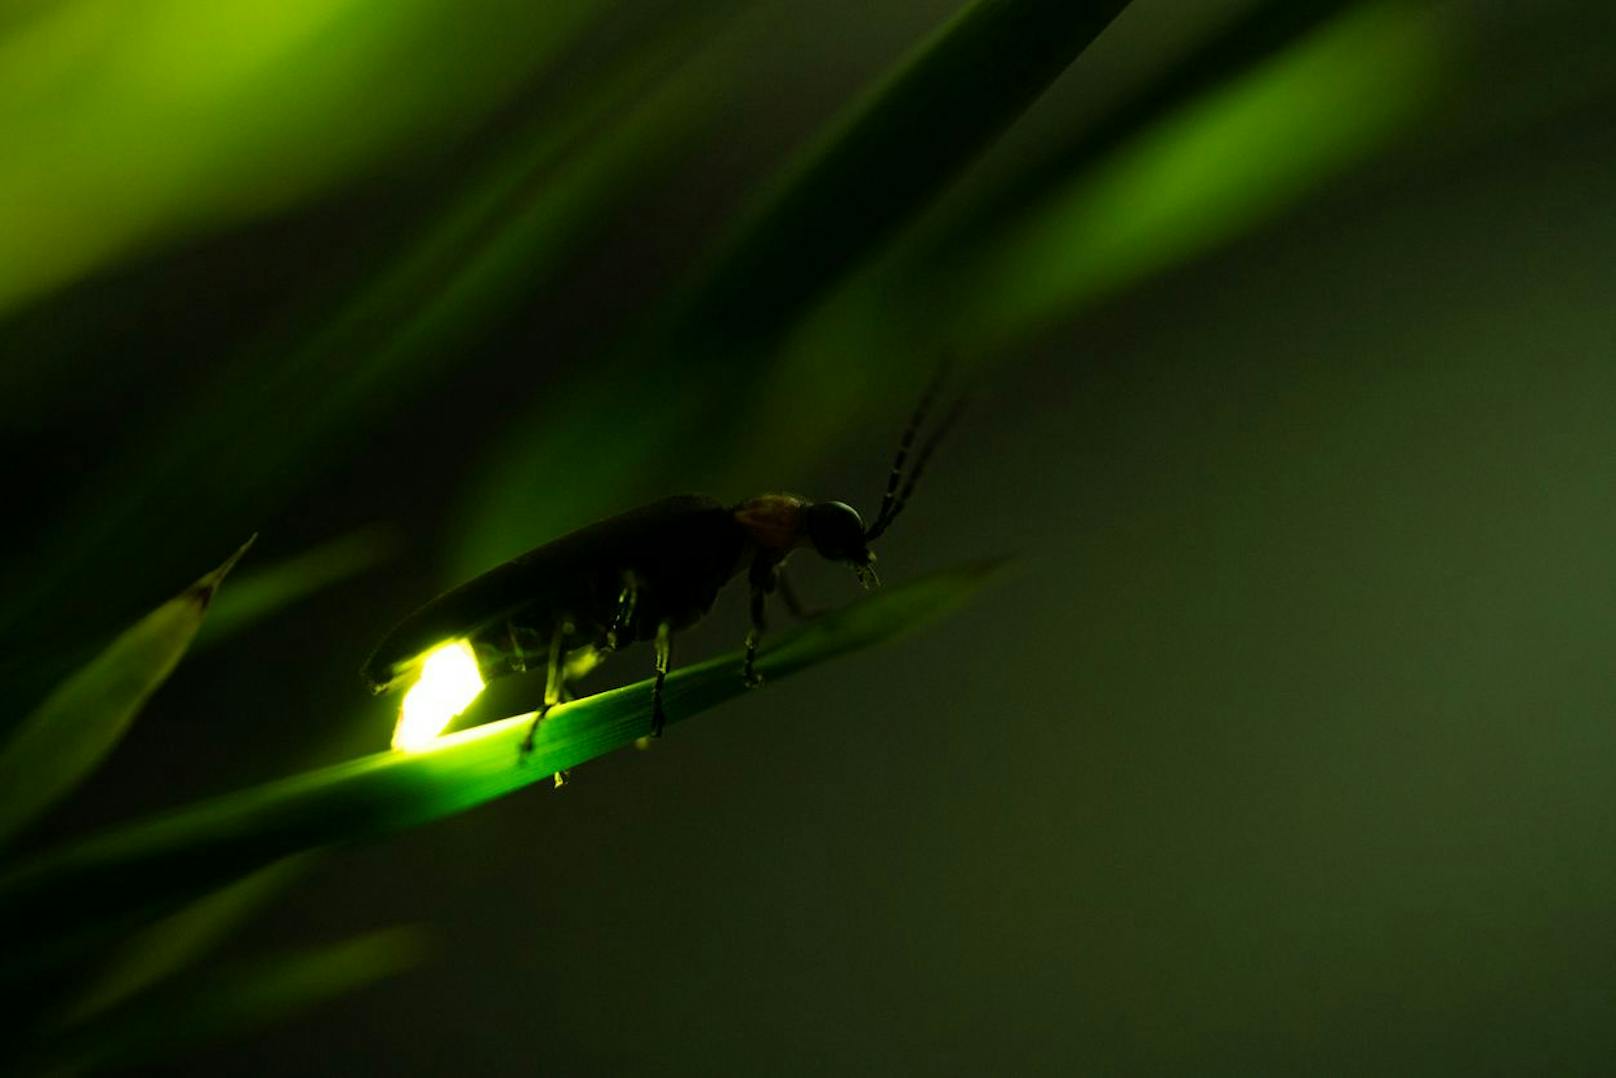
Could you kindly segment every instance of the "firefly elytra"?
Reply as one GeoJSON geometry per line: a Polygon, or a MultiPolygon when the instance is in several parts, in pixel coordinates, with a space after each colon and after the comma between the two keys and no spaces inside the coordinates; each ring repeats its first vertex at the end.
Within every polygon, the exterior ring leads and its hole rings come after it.
{"type": "Polygon", "coordinates": [[[776,591],[794,616],[808,616],[782,572],[789,555],[806,546],[825,559],[849,566],[866,588],[878,585],[870,543],[884,533],[904,508],[939,441],[958,417],[963,400],[956,402],[923,445],[906,476],[905,464],[938,390],[940,375],[925,392],[900,442],[877,515],[868,527],[852,506],[785,493],[767,493],[730,505],[700,493],[667,497],[582,528],[533,549],[439,596],[398,623],[375,648],[360,672],[373,693],[386,692],[408,679],[431,650],[448,640],[468,643],[483,680],[543,668],[546,673],[544,697],[521,750],[525,758],[544,713],[567,696],[566,680],[604,656],[643,640],[655,643],[655,669],[649,733],[659,737],[664,723],[663,688],[671,661],[673,636],[706,616],[722,588],[745,571],[750,589],[750,619],[741,674],[748,687],[761,683],[754,662],[765,628],[765,600],[776,591]]]}

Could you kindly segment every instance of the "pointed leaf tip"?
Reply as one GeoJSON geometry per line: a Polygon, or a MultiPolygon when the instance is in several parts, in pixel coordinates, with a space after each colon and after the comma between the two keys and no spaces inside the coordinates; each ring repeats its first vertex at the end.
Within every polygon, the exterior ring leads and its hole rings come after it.
{"type": "Polygon", "coordinates": [[[194,582],[186,593],[202,610],[206,610],[218,588],[224,579],[255,543],[259,533],[254,532],[245,541],[226,561],[194,582]]]}
{"type": "Polygon", "coordinates": [[[4,842],[60,800],[89,776],[122,739],[147,698],[165,682],[196,634],[219,583],[257,538],[255,533],[228,560],[118,635],[93,659],[57,686],[20,724],[0,752],[0,842],[4,842]]]}

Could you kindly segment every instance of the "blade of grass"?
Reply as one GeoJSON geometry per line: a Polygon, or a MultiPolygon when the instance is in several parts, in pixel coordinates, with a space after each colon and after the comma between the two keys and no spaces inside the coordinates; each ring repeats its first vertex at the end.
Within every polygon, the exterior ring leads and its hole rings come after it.
{"type": "Polygon", "coordinates": [[[201,898],[147,928],[122,945],[89,986],[80,993],[55,1023],[57,1029],[78,1025],[122,1003],[193,963],[266,905],[304,873],[313,855],[303,854],[277,861],[201,898]]]}
{"type": "Polygon", "coordinates": [[[216,1040],[258,1028],[415,966],[427,952],[426,934],[414,927],[395,927],[366,933],[343,941],[248,964],[138,1000],[64,1036],[35,1047],[25,1065],[29,1072],[67,1073],[160,1060],[182,1054],[216,1040]]]}
{"type": "Polygon", "coordinates": [[[122,552],[134,548],[171,562],[186,557],[191,538],[261,516],[365,443],[365,436],[453,373],[481,332],[521,309],[611,222],[628,200],[684,153],[725,85],[698,47],[724,7],[706,0],[685,5],[675,27],[602,65],[556,109],[544,109],[470,156],[462,179],[419,231],[349,284],[346,297],[310,299],[308,311],[248,342],[221,364],[214,379],[139,432],[108,466],[84,484],[40,544],[51,556],[25,573],[0,571],[0,633],[27,638],[38,624],[92,618],[123,598],[122,552]],[[182,506],[193,526],[186,537],[171,538],[167,521],[182,506]]]}
{"type": "Polygon", "coordinates": [[[115,638],[104,651],[55,690],[21,723],[0,754],[0,844],[14,835],[87,777],[120,741],[147,698],[167,679],[196,635],[219,584],[253,543],[251,538],[225,562],[115,638]]]}
{"type": "Polygon", "coordinates": [[[786,169],[715,257],[713,266],[693,292],[681,300],[671,339],[676,352],[705,356],[716,343],[733,353],[779,334],[814,299],[917,214],[992,144],[1127,5],[1127,0],[976,0],[943,26],[786,169]]]}
{"type": "Polygon", "coordinates": [[[1262,0],[1206,39],[1094,126],[1082,128],[1068,141],[1050,147],[1034,164],[1010,175],[977,200],[930,243],[917,244],[911,261],[920,267],[952,251],[969,250],[1004,223],[1082,171],[1091,168],[1119,146],[1195,100],[1232,81],[1296,43],[1359,0],[1262,0]]]}
{"type": "MultiPolygon", "coordinates": [[[[542,722],[533,755],[519,767],[517,753],[532,716],[517,716],[442,738],[431,750],[415,754],[382,753],[201,803],[50,852],[0,878],[0,925],[26,930],[26,939],[12,939],[2,951],[13,974],[76,931],[109,932],[163,912],[178,902],[292,853],[375,837],[425,823],[521,789],[636,740],[648,731],[651,682],[645,681],[559,706],[542,722]]],[[[758,671],[773,680],[892,637],[943,613],[975,592],[999,563],[982,563],[945,571],[882,592],[788,632],[759,657],[758,671]]],[[[741,694],[740,656],[734,652],[670,674],[665,699],[668,721],[674,724],[741,694]]]]}
{"type": "Polygon", "coordinates": [[[954,311],[963,337],[997,342],[1034,331],[1165,267],[1188,259],[1279,214],[1325,182],[1404,135],[1437,103],[1453,45],[1439,34],[1440,23],[1418,5],[1381,2],[1356,5],[1238,80],[1207,93],[1096,169],[1064,184],[969,260],[969,287],[958,288],[954,311]]]}
{"type": "Polygon", "coordinates": [[[395,554],[399,544],[398,535],[384,528],[372,527],[348,533],[294,556],[240,575],[216,601],[194,644],[199,648],[214,645],[257,622],[321,590],[366,571],[395,554]]]}
{"type": "Polygon", "coordinates": [[[375,167],[406,167],[413,151],[506,103],[604,14],[600,0],[564,0],[499,9],[434,3],[365,4],[338,0],[316,4],[222,5],[200,0],[149,0],[130,12],[83,0],[58,0],[0,44],[0,228],[0,313],[153,244],[260,215],[314,196],[353,175],[375,167]],[[153,142],[152,130],[169,131],[173,138],[153,142]]]}
{"type": "Polygon", "coordinates": [[[1126,6],[1126,0],[976,0],[950,20],[836,121],[781,174],[666,311],[619,348],[604,370],[593,370],[564,394],[553,394],[489,450],[486,480],[467,492],[463,505],[465,546],[455,566],[462,573],[478,572],[519,552],[537,536],[553,535],[671,486],[672,475],[657,468],[674,444],[682,475],[699,464],[689,431],[706,432],[705,460],[723,460],[737,418],[752,415],[757,385],[769,374],[768,350],[822,295],[914,218],[1004,132],[1126,6]],[[575,446],[596,443],[600,415],[632,416],[614,428],[613,453],[578,454],[575,446]],[[518,478],[552,471],[565,460],[570,482],[564,491],[518,478]],[[623,459],[631,459],[645,489],[623,491],[623,459]]]}
{"type": "Polygon", "coordinates": [[[1000,186],[936,213],[898,249],[840,289],[793,338],[776,366],[775,385],[757,391],[779,401],[772,423],[730,455],[739,465],[761,457],[791,467],[814,449],[835,416],[852,425],[868,421],[865,401],[887,399],[903,384],[885,370],[928,371],[942,348],[967,363],[995,363],[1023,353],[1022,343],[1052,324],[1070,323],[1099,301],[1260,228],[1354,167],[1398,145],[1453,94],[1467,48],[1427,6],[1314,0],[1263,24],[1244,17],[1143,90],[1116,114],[1000,186]]]}

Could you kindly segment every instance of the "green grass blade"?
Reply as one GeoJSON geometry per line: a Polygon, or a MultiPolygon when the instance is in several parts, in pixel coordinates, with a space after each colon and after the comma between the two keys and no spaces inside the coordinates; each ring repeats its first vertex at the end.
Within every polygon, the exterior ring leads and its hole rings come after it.
{"type": "MultiPolygon", "coordinates": [[[[930,370],[941,346],[967,363],[1011,358],[1035,334],[1079,318],[1097,303],[1264,227],[1360,164],[1394,148],[1455,95],[1471,46],[1426,5],[1309,0],[1262,23],[1267,4],[1249,13],[1096,125],[1082,130],[1031,168],[929,220],[925,229],[818,308],[779,364],[781,379],[811,387],[789,404],[805,416],[857,416],[861,401],[897,393],[895,380],[878,380],[855,368],[878,355],[888,367],[930,370]]],[[[733,458],[760,456],[792,466],[795,453],[815,451],[813,437],[744,446],[733,458]]],[[[787,415],[776,423],[783,430],[800,429],[787,415]]]]}
{"type": "Polygon", "coordinates": [[[59,1074],[161,1060],[186,1053],[211,1042],[256,1029],[415,966],[428,950],[425,934],[417,928],[397,927],[366,933],[341,942],[243,965],[141,1000],[36,1048],[25,1062],[28,1071],[59,1074]]]}
{"type": "Polygon", "coordinates": [[[0,313],[149,247],[298,204],[377,168],[407,168],[430,143],[512,101],[535,75],[547,69],[610,6],[595,0],[563,0],[505,8],[435,3],[222,5],[204,0],[150,0],[140,6],[140,18],[110,34],[96,3],[60,0],[0,40],[0,225],[0,313]],[[169,131],[172,139],[150,140],[156,130],[169,131]]]}
{"type": "Polygon", "coordinates": [[[199,899],[138,933],[124,944],[54,1024],[61,1028],[79,1025],[163,981],[204,955],[281,893],[304,873],[312,855],[300,855],[277,861],[199,899]]]}
{"type": "Polygon", "coordinates": [[[251,538],[225,562],[115,638],[105,650],[51,693],[18,727],[0,755],[0,843],[8,839],[85,779],[120,741],[147,698],[166,680],[195,636],[219,584],[252,544],[251,538]]]}
{"type": "Polygon", "coordinates": [[[918,213],[999,137],[1127,5],[1127,0],[975,0],[921,46],[790,166],[718,256],[707,279],[684,302],[674,347],[690,355],[707,355],[716,339],[733,351],[780,333],[815,298],[918,213]]]}
{"type": "Polygon", "coordinates": [[[607,61],[557,109],[535,109],[530,120],[466,160],[464,180],[408,235],[361,274],[357,266],[307,296],[307,309],[246,340],[226,340],[235,349],[191,402],[153,417],[106,467],[83,483],[40,543],[51,555],[22,573],[0,565],[0,633],[26,638],[40,621],[50,626],[90,616],[124,598],[123,554],[131,548],[148,552],[159,570],[184,563],[198,537],[259,519],[367,443],[364,438],[449,378],[483,333],[523,308],[612,222],[625,204],[682,156],[725,86],[696,47],[721,12],[712,0],[684,5],[669,32],[607,61]],[[193,527],[177,538],[168,532],[168,516],[152,506],[184,504],[193,527]]]}
{"type": "MultiPolygon", "coordinates": [[[[0,925],[26,926],[26,939],[13,940],[2,950],[16,970],[65,935],[91,928],[104,932],[141,920],[278,858],[309,849],[365,839],[416,826],[505,795],[628,744],[648,732],[651,682],[645,681],[559,706],[541,725],[534,754],[520,767],[516,757],[531,716],[518,716],[444,737],[432,750],[416,754],[383,753],[250,789],[115,830],[47,854],[0,878],[0,925]]],[[[981,563],[938,573],[889,589],[783,634],[758,660],[759,673],[772,680],[895,636],[950,609],[975,592],[999,563],[981,563]]],[[[737,653],[674,671],[666,685],[667,720],[674,724],[743,693],[737,653]]]]}
{"type": "Polygon", "coordinates": [[[833,286],[911,221],[1009,128],[1126,5],[1126,0],[976,0],[938,30],[788,166],[693,278],[696,284],[671,300],[665,312],[617,354],[611,369],[571,386],[564,407],[553,394],[488,452],[487,478],[464,498],[465,545],[455,565],[461,573],[479,572],[531,546],[513,537],[556,535],[672,486],[650,466],[676,444],[681,476],[723,458],[737,418],[755,414],[757,387],[769,374],[768,351],[833,286]],[[597,443],[600,415],[633,416],[615,429],[611,453],[578,454],[577,445],[597,443]],[[565,460],[570,481],[564,491],[529,479],[552,470],[565,460]],[[623,490],[624,459],[631,460],[644,489],[623,490]],[[690,444],[695,430],[706,431],[705,449],[690,444]]]}
{"type": "Polygon", "coordinates": [[[399,545],[398,535],[384,528],[371,527],[344,534],[294,556],[239,575],[213,605],[194,645],[199,648],[214,645],[242,630],[318,592],[371,569],[396,553],[399,545]]]}
{"type": "Polygon", "coordinates": [[[981,348],[1044,328],[1094,301],[1248,231],[1295,204],[1323,183],[1412,131],[1437,102],[1454,45],[1441,34],[1441,23],[1423,6],[1380,3],[1356,5],[1240,77],[1201,96],[1095,168],[1062,184],[982,250],[969,267],[972,287],[960,290],[959,331],[981,348]]]}
{"type": "Polygon", "coordinates": [[[1094,125],[1078,127],[1067,140],[1047,147],[1035,163],[1004,178],[929,243],[917,244],[908,261],[913,272],[951,255],[958,258],[1022,212],[1106,158],[1111,152],[1186,106],[1234,81],[1287,50],[1359,0],[1263,0],[1233,18],[1094,125]]]}

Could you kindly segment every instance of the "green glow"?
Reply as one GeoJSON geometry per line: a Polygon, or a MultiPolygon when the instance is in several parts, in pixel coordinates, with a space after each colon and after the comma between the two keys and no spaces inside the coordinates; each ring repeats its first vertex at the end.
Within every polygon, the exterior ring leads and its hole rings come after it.
{"type": "Polygon", "coordinates": [[[570,0],[476,12],[444,0],[278,0],[274,3],[214,3],[190,0],[56,0],[0,34],[0,312],[152,245],[297,203],[396,155],[406,155],[496,106],[538,69],[596,12],[597,0],[570,0]]]}
{"type": "Polygon", "coordinates": [[[1018,333],[1070,315],[1076,308],[1246,232],[1408,130],[1431,102],[1450,48],[1419,9],[1395,2],[1358,7],[1220,93],[1211,94],[1130,146],[1097,173],[1080,176],[1033,214],[977,268],[974,309],[965,317],[994,335],[1018,333]]]}
{"type": "MultiPolygon", "coordinates": [[[[424,751],[378,753],[241,791],[107,832],[0,869],[0,906],[15,923],[27,924],[34,955],[73,925],[113,918],[135,905],[154,909],[225,885],[239,877],[239,866],[415,827],[550,779],[553,775],[635,742],[648,729],[653,681],[648,679],[553,707],[540,725],[525,766],[518,766],[518,753],[534,717],[532,712],[484,724],[431,740],[424,751]]],[[[758,670],[772,687],[796,672],[898,636],[955,609],[1001,569],[1002,562],[968,564],[905,582],[779,634],[758,657],[758,670]]],[[[664,695],[668,724],[678,724],[748,692],[737,675],[742,653],[734,651],[669,672],[664,695]]],[[[4,956],[8,963],[31,961],[31,954],[14,948],[4,956]]],[[[764,703],[757,714],[765,718],[777,711],[764,703]]]]}
{"type": "Polygon", "coordinates": [[[418,751],[431,745],[442,731],[480,694],[485,685],[470,645],[463,641],[454,641],[434,649],[424,659],[419,680],[405,695],[392,741],[393,749],[409,752],[418,751]]]}
{"type": "Polygon", "coordinates": [[[878,410],[865,411],[927,375],[940,352],[994,362],[1028,338],[1078,317],[1095,303],[1258,229],[1332,180],[1409,134],[1453,93],[1473,47],[1448,19],[1423,5],[1389,1],[1356,6],[1260,64],[1186,104],[1073,173],[991,232],[956,246],[949,235],[958,222],[942,211],[888,258],[865,269],[823,305],[774,362],[773,387],[759,392],[776,402],[777,420],[749,433],[747,450],[732,454],[738,489],[769,479],[753,470],[756,459],[806,466],[835,430],[819,417],[845,415],[848,423],[885,421],[878,410]],[[854,357],[831,379],[822,376],[831,356],[854,357]]]}

